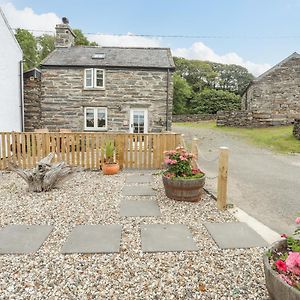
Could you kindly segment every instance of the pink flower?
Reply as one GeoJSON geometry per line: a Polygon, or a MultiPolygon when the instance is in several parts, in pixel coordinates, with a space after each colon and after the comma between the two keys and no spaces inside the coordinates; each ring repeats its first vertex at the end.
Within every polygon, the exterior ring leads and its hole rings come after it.
{"type": "Polygon", "coordinates": [[[279,259],[280,260],[277,260],[275,264],[279,272],[280,271],[286,272],[287,268],[286,263],[283,261],[279,259]]]}
{"type": "Polygon", "coordinates": [[[295,221],[297,223],[295,224],[300,224],[300,217],[297,217],[295,221]]]}
{"type": "Polygon", "coordinates": [[[279,274],[279,277],[288,284],[292,286],[293,284],[292,280],[287,276],[283,274],[279,274]]]}
{"type": "Polygon", "coordinates": [[[288,271],[289,271],[297,275],[300,275],[300,253],[298,252],[289,252],[288,258],[286,260],[286,264],[288,271]]]}
{"type": "Polygon", "coordinates": [[[288,236],[285,234],[281,234],[282,239],[283,238],[287,238],[288,236]]]}
{"type": "Polygon", "coordinates": [[[176,164],[177,162],[177,160],[173,160],[171,158],[169,164],[176,164]]]}
{"type": "Polygon", "coordinates": [[[181,161],[187,161],[187,158],[181,155],[180,157],[179,157],[181,161]]]}

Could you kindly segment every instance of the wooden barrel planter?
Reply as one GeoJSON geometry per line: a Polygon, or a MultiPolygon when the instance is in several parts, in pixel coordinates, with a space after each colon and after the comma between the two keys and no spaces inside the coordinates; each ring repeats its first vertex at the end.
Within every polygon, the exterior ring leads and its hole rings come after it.
{"type": "MultiPolygon", "coordinates": [[[[267,289],[271,300],[300,300],[300,291],[293,287],[289,285],[280,278],[279,277],[277,272],[273,270],[269,262],[269,257],[265,254],[263,258],[265,277],[267,289]]],[[[286,246],[286,240],[285,240],[274,243],[269,249],[271,251],[275,249],[285,248],[286,246]]]]}
{"type": "Polygon", "coordinates": [[[173,179],[163,176],[163,182],[165,190],[166,196],[171,199],[182,201],[196,202],[200,200],[203,192],[203,187],[205,183],[205,174],[203,177],[194,179],[173,179]]]}

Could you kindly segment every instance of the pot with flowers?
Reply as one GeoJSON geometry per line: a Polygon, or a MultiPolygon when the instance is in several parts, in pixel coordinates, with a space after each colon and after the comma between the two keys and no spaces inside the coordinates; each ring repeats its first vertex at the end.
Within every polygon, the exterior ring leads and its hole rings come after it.
{"type": "Polygon", "coordinates": [[[198,168],[192,168],[192,162],[194,158],[193,154],[188,152],[182,147],[177,147],[176,150],[164,151],[165,159],[164,161],[167,168],[163,173],[163,182],[165,190],[166,196],[171,199],[182,201],[186,201],[195,202],[200,200],[203,191],[203,187],[205,183],[205,174],[198,168]]]}
{"type": "Polygon", "coordinates": [[[300,226],[299,228],[300,221],[300,217],[296,217],[296,221],[297,227],[294,233],[290,236],[283,234],[282,236],[284,239],[272,245],[271,247],[264,256],[264,265],[266,284],[271,300],[300,300],[300,226]]]}

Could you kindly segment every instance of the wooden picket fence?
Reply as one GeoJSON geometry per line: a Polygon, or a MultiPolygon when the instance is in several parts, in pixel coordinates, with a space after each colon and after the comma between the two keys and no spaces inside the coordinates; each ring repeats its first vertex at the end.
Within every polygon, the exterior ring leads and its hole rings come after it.
{"type": "Polygon", "coordinates": [[[182,141],[180,134],[172,133],[151,133],[145,134],[111,133],[77,132],[66,133],[50,132],[45,133],[29,132],[2,132],[0,135],[0,170],[6,169],[9,162],[13,162],[23,168],[31,168],[35,166],[37,161],[46,156],[51,152],[55,153],[54,161],[64,160],[67,164],[74,166],[80,166],[86,169],[100,169],[105,157],[104,152],[104,146],[107,141],[114,141],[116,150],[115,155],[122,168],[139,169],[157,169],[161,168],[163,160],[163,151],[176,148],[182,141]]]}

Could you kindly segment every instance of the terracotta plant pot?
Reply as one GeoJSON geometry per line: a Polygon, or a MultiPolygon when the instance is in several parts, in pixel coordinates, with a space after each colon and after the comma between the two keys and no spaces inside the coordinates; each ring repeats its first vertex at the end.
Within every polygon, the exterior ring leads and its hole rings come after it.
{"type": "MultiPolygon", "coordinates": [[[[263,259],[263,260],[266,284],[269,295],[271,300],[299,300],[300,298],[300,291],[293,287],[289,285],[280,278],[279,277],[277,272],[273,270],[269,262],[269,258],[265,253],[263,259]]],[[[271,251],[275,249],[281,249],[286,247],[286,240],[285,240],[274,243],[269,249],[271,251]]]]}
{"type": "Polygon", "coordinates": [[[119,164],[117,163],[104,163],[102,166],[102,170],[104,175],[113,175],[118,173],[120,169],[119,164]]]}
{"type": "Polygon", "coordinates": [[[165,190],[166,196],[171,199],[182,201],[196,202],[200,200],[203,192],[203,187],[205,183],[205,174],[203,177],[194,179],[173,179],[166,177],[163,174],[163,182],[165,190]]]}

